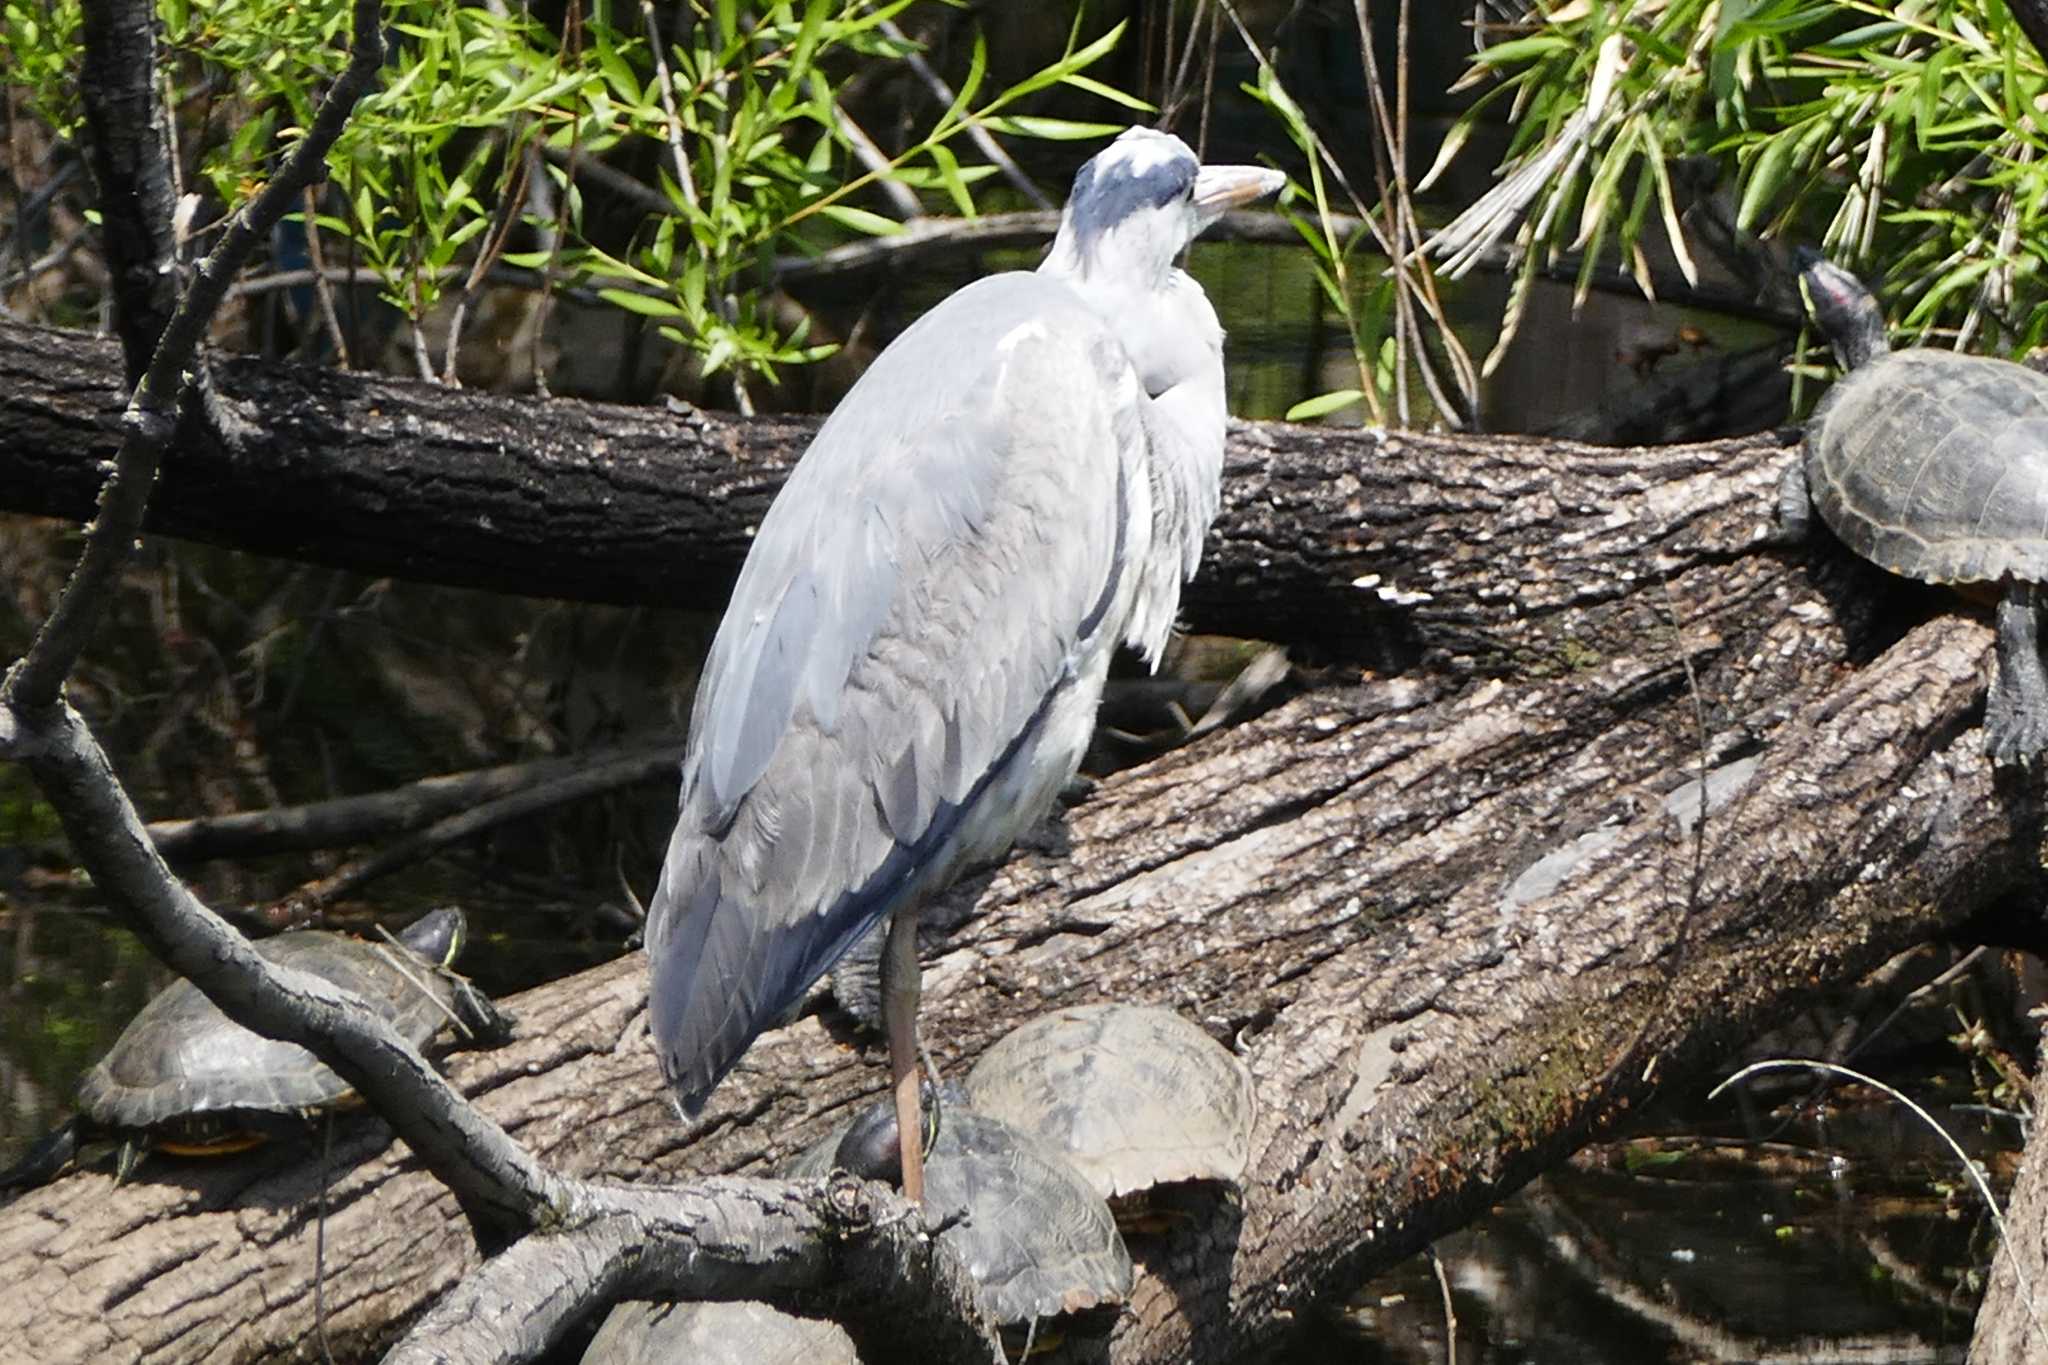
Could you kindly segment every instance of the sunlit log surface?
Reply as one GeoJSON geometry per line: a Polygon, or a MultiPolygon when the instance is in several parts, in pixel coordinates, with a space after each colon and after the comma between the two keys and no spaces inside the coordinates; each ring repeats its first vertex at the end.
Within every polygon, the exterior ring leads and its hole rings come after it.
{"type": "MultiPolygon", "coordinates": [[[[1304,1306],[1419,1248],[1663,1090],[1706,1085],[1723,1051],[1819,991],[1856,977],[1902,948],[2038,886],[2038,804],[2022,782],[1994,777],[1979,748],[1991,633],[1960,606],[1853,564],[1830,544],[1788,553],[1764,544],[1782,450],[1768,440],[1619,452],[1531,442],[1369,437],[1256,426],[1233,446],[1237,498],[1213,548],[1219,575],[1189,611],[1205,627],[1285,593],[1260,634],[1375,642],[1380,671],[1357,668],[1255,720],[1112,779],[1000,872],[955,892],[976,917],[928,944],[925,1030],[943,1065],[968,1058],[1012,1022],[1048,1006],[1107,998],[1162,1001],[1241,1045],[1264,1102],[1241,1208],[1141,1253],[1141,1284],[1109,1351],[1115,1361],[1215,1358],[1277,1340],[1304,1306]],[[1697,796],[1666,797],[1704,767],[1723,770],[1700,837],[1697,796]]],[[[317,1162],[276,1150],[216,1166],[157,1164],[131,1187],[78,1175],[0,1210],[0,1324],[33,1359],[248,1359],[313,1352],[317,1162]]],[[[506,1050],[455,1059],[452,1074],[518,1137],[564,1170],[625,1181],[768,1168],[881,1087],[884,1070],[813,1014],[759,1042],[692,1130],[670,1117],[644,1034],[642,967],[636,956],[516,999],[521,1036],[506,1050]]],[[[365,1119],[336,1139],[324,1246],[329,1334],[343,1358],[368,1356],[474,1260],[453,1201],[365,1119]]]]}

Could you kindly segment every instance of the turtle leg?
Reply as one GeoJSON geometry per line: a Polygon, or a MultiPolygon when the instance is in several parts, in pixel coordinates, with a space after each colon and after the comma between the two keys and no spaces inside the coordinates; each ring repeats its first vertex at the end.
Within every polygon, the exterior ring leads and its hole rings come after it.
{"type": "Polygon", "coordinates": [[[920,1048],[916,1031],[916,1014],[922,984],[916,946],[917,914],[914,906],[899,909],[891,920],[883,959],[882,982],[883,1010],[888,1040],[901,1161],[902,1187],[905,1197],[921,1207],[924,1200],[922,1123],[918,1064],[920,1048]]]}
{"type": "Polygon", "coordinates": [[[1812,502],[1806,473],[1804,451],[1796,454],[1781,480],[1779,494],[1777,514],[1781,536],[1786,542],[1799,543],[1808,538],[1812,520],[1812,502]]]}
{"type": "Polygon", "coordinates": [[[1986,715],[1986,750],[1996,765],[2028,765],[2048,752],[2048,671],[2044,671],[2040,647],[2037,590],[2033,584],[2015,583],[2008,586],[1997,607],[1997,671],[1990,687],[1986,715]]]}
{"type": "Polygon", "coordinates": [[[450,982],[453,988],[455,1017],[467,1040],[489,1047],[497,1047],[509,1042],[516,1032],[517,1019],[500,1008],[466,978],[450,973],[450,982]]]}

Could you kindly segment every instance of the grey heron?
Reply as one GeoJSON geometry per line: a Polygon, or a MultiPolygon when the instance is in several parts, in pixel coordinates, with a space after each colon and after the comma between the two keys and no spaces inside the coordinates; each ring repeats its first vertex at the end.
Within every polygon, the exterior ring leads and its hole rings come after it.
{"type": "Polygon", "coordinates": [[[882,991],[907,1198],[923,1199],[915,1017],[919,988],[915,933],[919,905],[967,867],[992,861],[1044,814],[1083,756],[1113,650],[1126,642],[1156,665],[1219,502],[1225,415],[1221,326],[1203,291],[1177,264],[1192,239],[1225,210],[1276,190],[1285,177],[1259,167],[1203,166],[1176,136],[1133,127],[1079,169],[1052,250],[1037,271],[997,274],[960,289],[889,344],[822,427],[762,520],[701,676],[683,767],[680,812],[649,909],[650,1021],[665,1076],[691,1115],[760,1031],[774,1022],[869,928],[889,916],[882,991]]]}

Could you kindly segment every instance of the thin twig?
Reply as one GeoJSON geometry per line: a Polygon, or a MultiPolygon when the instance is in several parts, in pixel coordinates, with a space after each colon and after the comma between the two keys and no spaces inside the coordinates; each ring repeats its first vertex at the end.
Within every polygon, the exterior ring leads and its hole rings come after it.
{"type": "Polygon", "coordinates": [[[304,192],[303,201],[304,222],[308,255],[312,268],[309,272],[323,323],[336,349],[339,368],[346,370],[351,368],[351,357],[335,306],[331,282],[324,262],[319,229],[316,219],[317,209],[316,191],[310,184],[304,192]]]}
{"type": "MultiPolygon", "coordinates": [[[[688,155],[683,145],[681,121],[674,98],[672,78],[666,55],[666,44],[660,31],[651,0],[641,0],[641,8],[655,69],[656,82],[664,112],[664,128],[679,187],[693,210],[697,208],[696,193],[690,171],[688,155]]],[[[726,294],[724,278],[720,275],[706,292],[714,311],[730,326],[736,322],[734,309],[726,294]]],[[[735,365],[730,376],[737,410],[744,417],[755,416],[755,408],[742,370],[735,365]]]]}
{"type": "Polygon", "coordinates": [[[634,783],[670,778],[676,762],[673,749],[652,753],[629,753],[604,763],[581,763],[559,770],[544,780],[521,784],[506,794],[437,821],[404,838],[379,846],[374,852],[292,892],[280,902],[294,922],[302,920],[371,881],[419,861],[452,844],[515,819],[634,783]]]}
{"type": "Polygon", "coordinates": [[[10,288],[18,284],[32,284],[39,276],[63,266],[85,242],[90,232],[89,228],[83,227],[70,233],[43,255],[32,261],[24,260],[19,270],[0,277],[0,289],[10,288]]]}
{"type": "MultiPolygon", "coordinates": [[[[449,387],[460,387],[457,366],[460,338],[470,301],[477,287],[486,277],[502,253],[513,229],[519,220],[529,163],[524,155],[516,152],[508,157],[508,184],[500,199],[493,229],[464,279],[454,307],[445,342],[442,380],[449,387]]],[[[515,149],[520,139],[515,138],[511,141],[515,149]]]]}
{"type": "Polygon", "coordinates": [[[175,862],[227,857],[243,858],[364,843],[423,828],[436,820],[581,773],[609,773],[618,785],[670,774],[680,760],[681,739],[663,736],[617,748],[433,776],[381,791],[282,808],[150,823],[147,832],[161,854],[175,862]]]}
{"type": "MultiPolygon", "coordinates": [[[[537,307],[532,332],[531,368],[536,392],[542,399],[550,396],[543,359],[543,341],[555,291],[555,267],[561,244],[568,236],[570,204],[581,153],[580,135],[584,120],[572,114],[570,121],[570,140],[565,168],[566,192],[556,193],[556,212],[542,271],[542,296],[537,307]]],[[[565,9],[560,47],[565,65],[573,67],[580,64],[583,43],[582,0],[572,0],[565,9]]],[[[530,182],[537,191],[548,185],[546,176],[534,176],[530,182]]]]}
{"type": "MultiPolygon", "coordinates": [[[[1407,275],[1400,265],[1406,249],[1405,222],[1397,201],[1406,194],[1402,145],[1395,120],[1389,117],[1373,37],[1369,0],[1354,0],[1354,13],[1360,41],[1361,60],[1377,135],[1369,139],[1380,202],[1386,214],[1384,238],[1390,244],[1389,255],[1395,266],[1394,398],[1398,423],[1404,427],[1412,425],[1407,392],[1407,364],[1414,342],[1415,321],[1407,275]]],[[[1397,79],[1401,79],[1401,94],[1405,96],[1405,70],[1397,70],[1397,79]]]]}
{"type": "MultiPolygon", "coordinates": [[[[1189,94],[1189,88],[1194,76],[1195,55],[1203,48],[1201,29],[1205,17],[1212,17],[1210,43],[1214,41],[1213,16],[1207,15],[1213,0],[1196,0],[1190,15],[1186,45],[1181,50],[1179,64],[1173,72],[1160,102],[1160,127],[1170,127],[1178,121],[1179,114],[1189,94]]],[[[1198,147],[1198,157],[1203,151],[1198,147]]]]}
{"type": "MultiPolygon", "coordinates": [[[[1368,231],[1383,254],[1394,259],[1393,245],[1377,218],[1368,213],[1358,193],[1322,138],[1304,119],[1300,128],[1309,141],[1311,155],[1330,173],[1349,199],[1361,225],[1368,231]]],[[[1462,373],[1471,368],[1456,340],[1455,332],[1432,287],[1421,293],[1443,343],[1462,373]]],[[[1228,16],[1242,43],[1263,71],[1274,72],[1270,58],[1255,40],[1230,0],[1216,0],[1223,13],[1228,16]]],[[[1447,400],[1434,380],[1432,367],[1425,365],[1425,376],[1434,400],[1447,421],[1462,421],[1466,414],[1447,400]]],[[[1361,389],[1365,392],[1369,405],[1377,413],[1377,396],[1363,356],[1359,357],[1361,389]]],[[[1375,88],[1375,107],[1390,136],[1395,125],[1386,117],[1383,101],[1375,88]]],[[[1336,257],[1334,217],[1322,225],[1332,253],[1336,257]]],[[[1407,219],[1412,231],[1414,219],[1407,219]]],[[[1471,386],[1476,393],[1476,377],[1471,386]]],[[[1424,354],[1418,346],[1416,354],[1424,354]]]]}
{"type": "Polygon", "coordinates": [[[1393,243],[1389,269],[1395,280],[1395,389],[1401,422],[1408,425],[1406,367],[1412,355],[1438,413],[1452,426],[1467,427],[1479,411],[1478,373],[1446,317],[1435,291],[1432,272],[1426,263],[1409,261],[1408,243],[1421,237],[1407,166],[1409,107],[1409,0],[1401,0],[1397,16],[1396,101],[1390,113],[1371,35],[1369,0],[1355,0],[1367,86],[1379,138],[1374,141],[1375,171],[1388,222],[1384,239],[1393,243]],[[1448,357],[1459,392],[1456,402],[1445,392],[1416,309],[1418,299],[1436,324],[1436,334],[1448,357]]]}
{"type": "Polygon", "coordinates": [[[1457,1365],[1457,1320],[1451,1288],[1443,1262],[1434,1245],[1426,1250],[1440,1290],[1445,1319],[1446,1365],[1457,1365]]]}
{"type": "MultiPolygon", "coordinates": [[[[968,134],[990,163],[998,167],[1010,184],[1040,209],[1050,211],[1055,207],[1051,201],[1025,173],[980,122],[970,121],[967,125],[968,134]]],[[[920,46],[908,38],[893,20],[884,18],[878,25],[879,30],[891,40],[905,46],[904,62],[928,87],[943,108],[951,108],[956,101],[956,93],[925,61],[920,46]]]]}
{"type": "Polygon", "coordinates": [[[906,221],[923,217],[923,207],[914,193],[893,174],[893,163],[839,101],[835,100],[832,107],[838,130],[863,166],[875,174],[882,192],[895,204],[899,216],[906,221]]]}
{"type": "MultiPolygon", "coordinates": [[[[1863,1033],[1850,1047],[1838,1054],[1841,1061],[1854,1059],[1886,1032],[1916,1002],[1958,980],[1969,972],[1989,951],[1988,947],[1980,944],[1932,978],[1904,994],[1882,1020],[1863,1033]]],[[[1812,1099],[1817,1100],[1820,1094],[1818,1089],[1812,1099]]]]}
{"type": "Polygon", "coordinates": [[[1221,8],[1214,0],[1210,0],[1210,24],[1205,63],[1201,118],[1198,131],[1200,145],[1206,150],[1210,118],[1213,105],[1217,56],[1220,44],[1221,8]]]}

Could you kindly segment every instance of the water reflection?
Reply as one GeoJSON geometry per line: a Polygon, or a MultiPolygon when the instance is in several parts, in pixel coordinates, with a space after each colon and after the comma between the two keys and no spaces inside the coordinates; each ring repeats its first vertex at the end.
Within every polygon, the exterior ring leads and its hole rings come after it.
{"type": "Polygon", "coordinates": [[[9,890],[0,904],[0,1169],[10,1165],[34,1139],[70,1115],[72,1093],[85,1070],[109,1048],[127,1022],[172,976],[131,934],[113,925],[105,913],[71,904],[35,899],[19,890],[9,890]]]}
{"type": "MultiPolygon", "coordinates": [[[[1991,1241],[1988,1218],[1937,1140],[1895,1104],[1836,1093],[1825,1106],[1825,1121],[1802,1120],[1772,1139],[1752,1140],[1703,1135],[1626,1141],[1590,1148],[1436,1247],[1454,1309],[1460,1365],[1567,1360],[1592,1364],[1655,1361],[1941,1362],[1964,1359],[1991,1241]]],[[[1445,1289],[1427,1258],[1418,1257],[1371,1282],[1320,1318],[1295,1358],[1398,1362],[1445,1361],[1445,1289]]],[[[1929,1105],[1978,1160],[2010,1177],[2018,1136],[1963,1107],[1929,1105]]],[[[1956,1076],[1920,1076],[1921,1087],[1960,1088],[1956,1076]]]]}

